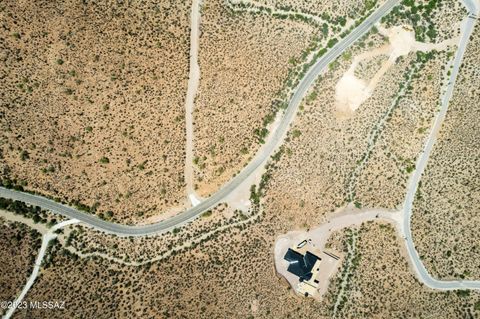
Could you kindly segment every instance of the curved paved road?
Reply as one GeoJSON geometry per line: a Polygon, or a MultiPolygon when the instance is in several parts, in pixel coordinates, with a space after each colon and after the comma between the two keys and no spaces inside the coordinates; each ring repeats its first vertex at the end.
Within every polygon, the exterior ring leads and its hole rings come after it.
{"type": "Polygon", "coordinates": [[[362,36],[377,22],[393,8],[401,0],[388,0],[350,33],[342,39],[314,64],[298,85],[281,121],[268,143],[264,145],[251,162],[237,175],[214,194],[197,205],[169,219],[153,224],[137,226],[129,226],[105,221],[93,215],[82,212],[43,197],[21,192],[0,188],[0,196],[21,201],[47,209],[70,218],[74,218],[97,229],[122,236],[140,236],[163,232],[182,225],[192,220],[205,211],[215,206],[234,190],[259,167],[265,163],[273,152],[281,143],[291,123],[304,96],[320,73],[343,52],[362,36]]]}
{"type": "MultiPolygon", "coordinates": [[[[0,196],[25,202],[80,221],[94,228],[122,236],[139,236],[162,232],[179,226],[193,219],[206,210],[221,202],[223,198],[236,189],[250,174],[267,161],[270,155],[281,143],[285,135],[302,99],[319,74],[338,56],[370,29],[370,27],[391,10],[401,0],[387,0],[385,4],[381,7],[317,61],[302,80],[298,86],[279,125],[272,138],[242,172],[225,185],[216,193],[196,206],[162,222],[141,226],[130,226],[112,223],[102,220],[95,216],[58,203],[43,197],[7,189],[0,187],[0,196]]],[[[413,267],[419,279],[430,288],[445,290],[456,289],[480,289],[480,281],[442,281],[432,278],[422,263],[413,243],[410,226],[413,201],[423,172],[434,144],[438,132],[445,116],[462,59],[476,20],[469,18],[462,27],[462,37],[454,61],[454,65],[447,90],[443,97],[441,111],[437,117],[424,149],[417,162],[416,169],[409,182],[409,188],[404,205],[403,231],[405,235],[407,250],[412,261],[413,267]]],[[[477,3],[473,0],[463,0],[470,13],[478,14],[477,3]]]]}
{"type": "MultiPolygon", "coordinates": [[[[416,168],[409,182],[408,190],[404,204],[404,222],[403,229],[405,236],[407,250],[413,265],[414,270],[423,283],[431,288],[444,290],[459,289],[480,289],[480,281],[442,281],[431,277],[422,262],[414,244],[411,231],[411,223],[412,209],[419,182],[424,171],[438,134],[447,112],[450,99],[452,96],[455,83],[470,36],[476,23],[476,19],[467,18],[462,28],[462,33],[459,45],[454,61],[453,67],[447,88],[441,102],[441,109],[435,120],[434,124],[423,150],[419,157],[416,164],[416,168]]],[[[474,0],[462,0],[470,13],[478,14],[479,10],[478,5],[474,0]]]]}

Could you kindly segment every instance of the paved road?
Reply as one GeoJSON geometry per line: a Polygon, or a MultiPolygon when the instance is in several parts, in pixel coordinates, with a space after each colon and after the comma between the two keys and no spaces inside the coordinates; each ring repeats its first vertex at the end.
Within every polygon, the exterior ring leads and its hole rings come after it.
{"type": "MultiPolygon", "coordinates": [[[[270,155],[281,143],[297,111],[299,105],[308,90],[321,72],[344,51],[369,30],[371,26],[392,9],[401,0],[387,0],[387,2],[316,62],[299,84],[286,110],[281,122],[270,141],[261,150],[245,169],[213,195],[196,206],[162,222],[141,226],[129,226],[108,222],[91,215],[42,197],[30,194],[7,189],[0,187],[0,196],[17,200],[32,204],[65,216],[76,219],[92,227],[121,236],[140,236],[162,232],[180,226],[193,219],[206,210],[218,204],[229,194],[233,191],[253,172],[267,161],[270,155]]],[[[454,67],[451,73],[450,83],[442,100],[441,111],[437,117],[424,149],[417,162],[416,169],[410,180],[404,207],[403,231],[405,235],[407,250],[412,261],[414,269],[421,282],[434,289],[480,289],[480,281],[442,281],[431,278],[421,261],[413,243],[410,226],[412,207],[417,187],[435,142],[437,134],[445,117],[456,79],[467,44],[477,19],[468,19],[463,26],[460,44],[454,62],[454,67]]],[[[472,0],[463,0],[469,11],[478,14],[477,4],[472,0]]]]}
{"type": "MultiPolygon", "coordinates": [[[[423,173],[434,145],[437,136],[446,115],[449,103],[452,96],[455,83],[469,39],[475,25],[476,19],[468,18],[462,28],[462,34],[457,52],[455,58],[448,86],[441,102],[441,109],[436,119],[423,150],[416,164],[416,169],[409,182],[409,186],[404,205],[404,222],[403,229],[406,239],[406,247],[413,264],[415,272],[422,282],[431,288],[444,290],[457,289],[480,289],[480,281],[440,281],[430,276],[422,262],[415,248],[411,232],[411,222],[412,208],[419,182],[423,173]]],[[[469,12],[478,14],[478,6],[473,0],[463,0],[469,12]]]]}
{"type": "Polygon", "coordinates": [[[0,187],[0,196],[21,201],[47,209],[70,218],[74,218],[94,228],[122,236],[140,236],[167,231],[191,221],[205,211],[215,206],[223,201],[225,197],[231,193],[259,167],[265,164],[275,149],[280,146],[304,96],[320,73],[333,61],[371,28],[373,24],[377,22],[393,8],[401,0],[387,0],[384,4],[348,35],[339,42],[315,63],[298,85],[281,121],[268,143],[263,147],[249,164],[237,175],[214,194],[197,205],[171,218],[154,224],[138,226],[130,226],[104,221],[93,215],[82,212],[43,197],[6,189],[0,187]]]}

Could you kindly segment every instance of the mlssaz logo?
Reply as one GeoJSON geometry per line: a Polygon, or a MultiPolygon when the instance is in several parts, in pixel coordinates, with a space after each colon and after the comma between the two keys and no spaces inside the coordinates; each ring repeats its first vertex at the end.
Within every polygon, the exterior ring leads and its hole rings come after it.
{"type": "Polygon", "coordinates": [[[65,309],[65,301],[30,301],[29,304],[29,308],[32,309],[65,309]]]}

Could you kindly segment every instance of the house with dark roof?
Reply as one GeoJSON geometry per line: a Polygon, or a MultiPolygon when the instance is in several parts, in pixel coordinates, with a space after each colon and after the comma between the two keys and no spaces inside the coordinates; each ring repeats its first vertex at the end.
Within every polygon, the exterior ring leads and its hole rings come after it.
{"type": "Polygon", "coordinates": [[[289,248],[284,257],[285,260],[289,262],[288,271],[293,274],[299,277],[299,281],[303,282],[304,281],[309,281],[312,277],[312,270],[315,264],[320,258],[308,251],[303,255],[296,251],[289,248]]]}

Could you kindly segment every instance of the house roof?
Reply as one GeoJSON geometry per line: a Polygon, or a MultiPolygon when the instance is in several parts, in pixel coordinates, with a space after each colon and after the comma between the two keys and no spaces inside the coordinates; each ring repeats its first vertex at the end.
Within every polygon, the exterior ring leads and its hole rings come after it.
{"type": "Polygon", "coordinates": [[[316,262],[319,258],[315,255],[307,251],[305,255],[303,255],[298,252],[289,248],[284,257],[284,259],[288,261],[289,265],[287,270],[292,273],[299,277],[300,280],[310,280],[312,276],[312,270],[316,262]]]}

